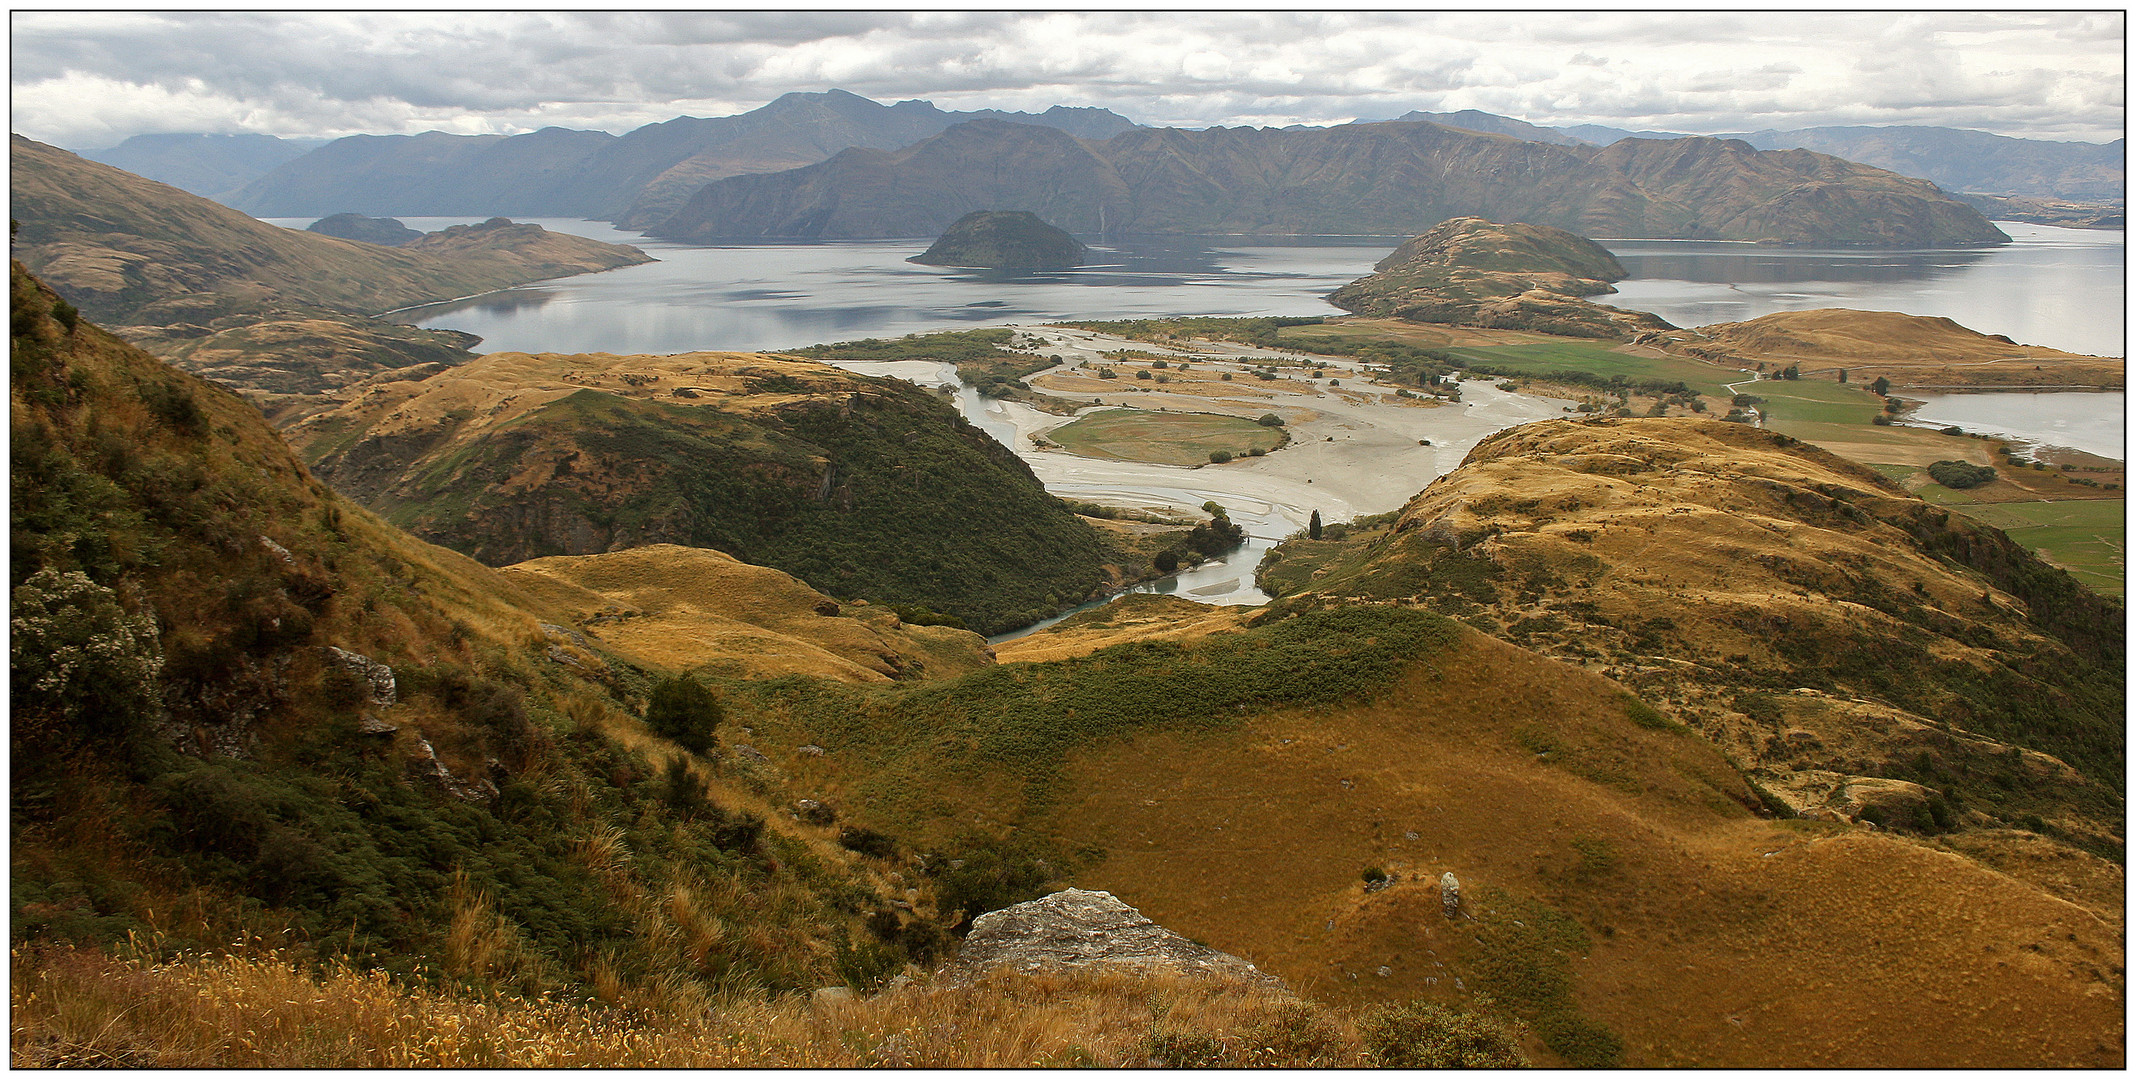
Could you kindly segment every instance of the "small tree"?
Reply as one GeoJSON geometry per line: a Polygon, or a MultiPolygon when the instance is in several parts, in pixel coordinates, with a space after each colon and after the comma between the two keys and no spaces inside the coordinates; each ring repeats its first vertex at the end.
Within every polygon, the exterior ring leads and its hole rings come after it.
{"type": "Polygon", "coordinates": [[[653,688],[645,714],[646,723],[657,733],[673,741],[692,753],[704,754],[712,747],[712,732],[724,718],[724,709],[716,697],[693,678],[682,676],[664,680],[653,688]]]}
{"type": "Polygon", "coordinates": [[[1318,540],[1322,538],[1323,528],[1321,517],[1317,509],[1312,511],[1309,519],[1308,530],[1309,539],[1318,540]]]}
{"type": "Polygon", "coordinates": [[[1886,395],[1891,387],[1888,378],[1880,376],[1872,382],[1869,387],[1872,393],[1882,396],[1886,395]]]}
{"type": "Polygon", "coordinates": [[[1256,421],[1259,425],[1271,427],[1279,427],[1284,426],[1284,420],[1278,415],[1271,412],[1262,416],[1256,421]]]}

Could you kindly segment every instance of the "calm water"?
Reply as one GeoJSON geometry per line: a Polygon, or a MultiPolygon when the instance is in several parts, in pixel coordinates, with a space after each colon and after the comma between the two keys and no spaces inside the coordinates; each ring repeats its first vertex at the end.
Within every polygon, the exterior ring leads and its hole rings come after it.
{"type": "Polygon", "coordinates": [[[2125,395],[2121,393],[1988,393],[1926,394],[1907,391],[1906,398],[1925,402],[1908,416],[1914,424],[1940,426],[1957,425],[1970,432],[2004,436],[2029,443],[2067,447],[2118,460],[2125,460],[2125,395]]]}
{"type": "Polygon", "coordinates": [[[2123,233],[1998,222],[2014,243],[1999,248],[1910,251],[1775,248],[1736,243],[1669,241],[1604,241],[1633,277],[1617,284],[1618,295],[1594,298],[1612,306],[1653,312],[1679,327],[1741,321],[1780,311],[1836,307],[1944,316],[1982,333],[2006,335],[2015,341],[2093,355],[2121,357],[2125,351],[2123,233]]]}
{"type": "MultiPolygon", "coordinates": [[[[1370,270],[1401,238],[1132,238],[1095,245],[1101,264],[1055,274],[1015,275],[925,267],[903,261],[926,246],[914,240],[702,246],[651,240],[601,222],[529,218],[550,229],[641,247],[662,262],[542,283],[408,313],[418,322],[481,334],[485,350],[668,353],[705,349],[778,349],[828,341],[1007,323],[1175,315],[1334,315],[1324,295],[1370,270]]],[[[1948,316],[1977,331],[2081,353],[2120,356],[2124,354],[2124,234],[2003,222],[2014,243],[1998,248],[1920,251],[1774,248],[1742,243],[1621,240],[1604,242],[1634,275],[1602,302],[1656,313],[1681,327],[1740,320],[1784,310],[1832,306],[1948,316]]],[[[409,227],[428,231],[475,218],[404,218],[409,227]]],[[[301,229],[309,219],[269,219],[301,229]]]]}

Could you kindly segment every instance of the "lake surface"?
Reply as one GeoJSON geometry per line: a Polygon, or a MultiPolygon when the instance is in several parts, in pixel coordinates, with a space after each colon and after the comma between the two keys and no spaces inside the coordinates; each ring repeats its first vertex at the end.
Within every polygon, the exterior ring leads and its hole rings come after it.
{"type": "Polygon", "coordinates": [[[1655,313],[1673,324],[1685,327],[1746,320],[1781,311],[1836,307],[1949,317],[1972,330],[2077,353],[2119,357],[2125,355],[2124,234],[2119,231],[2080,230],[1998,221],[2014,243],[1998,248],[1903,251],[1785,248],[1722,242],[1611,240],[1602,242],[1634,276],[1617,284],[1618,294],[1592,298],[1603,304],[1655,313]]]}
{"type": "Polygon", "coordinates": [[[1968,431],[2013,438],[2028,444],[2066,447],[2117,460],[2125,460],[2125,394],[2119,392],[2075,393],[1983,393],[1929,394],[1907,391],[1906,399],[1924,402],[1907,416],[1914,425],[1944,426],[1956,425],[1968,431]]]}
{"type": "MultiPolygon", "coordinates": [[[[547,228],[640,247],[662,262],[541,283],[409,312],[412,321],[479,334],[487,351],[670,353],[705,349],[758,350],[953,328],[1066,320],[1191,315],[1338,315],[1323,296],[1366,272],[1404,238],[1123,238],[1093,244],[1101,264],[1055,274],[1014,275],[919,266],[903,261],[927,246],[918,240],[767,244],[689,245],[648,239],[604,223],[570,219],[527,219],[547,228]]],[[[2075,352],[2119,357],[2125,352],[2123,233],[2001,222],[2015,242],[1998,248],[1909,251],[1783,248],[1720,242],[1605,240],[1633,276],[1600,302],[1655,313],[1682,327],[1743,320],[1783,310],[1840,307],[1948,316],[1977,331],[2075,352]]],[[[402,218],[410,228],[428,231],[479,218],[402,218]]],[[[301,229],[310,219],[267,219],[301,229]]]]}

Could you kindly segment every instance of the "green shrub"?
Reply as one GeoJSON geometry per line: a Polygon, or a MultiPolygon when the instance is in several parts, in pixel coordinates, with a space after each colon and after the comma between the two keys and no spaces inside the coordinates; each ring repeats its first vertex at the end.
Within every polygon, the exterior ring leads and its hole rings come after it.
{"type": "Polygon", "coordinates": [[[1996,479],[1998,474],[1994,468],[1987,466],[1977,466],[1961,460],[1940,460],[1930,464],[1926,469],[1933,480],[1944,487],[1955,489],[1968,489],[1984,485],[1996,479]]]}
{"type": "Polygon", "coordinates": [[[1212,451],[1209,455],[1209,461],[1214,464],[1218,464],[1227,463],[1233,459],[1233,453],[1223,450],[1212,451]]]}
{"type": "Polygon", "coordinates": [[[1376,1065],[1386,1068],[1526,1068],[1517,1033],[1494,1019],[1422,1001],[1404,1004],[1375,1006],[1362,1015],[1356,1025],[1367,1053],[1376,1065]]]}
{"type": "Polygon", "coordinates": [[[1274,413],[1267,413],[1258,418],[1256,422],[1262,426],[1277,427],[1284,426],[1284,421],[1280,416],[1274,413]]]}
{"type": "Polygon", "coordinates": [[[693,753],[703,754],[712,747],[712,732],[724,718],[724,709],[712,693],[694,679],[684,676],[663,680],[652,689],[644,720],[654,731],[693,753]]]}

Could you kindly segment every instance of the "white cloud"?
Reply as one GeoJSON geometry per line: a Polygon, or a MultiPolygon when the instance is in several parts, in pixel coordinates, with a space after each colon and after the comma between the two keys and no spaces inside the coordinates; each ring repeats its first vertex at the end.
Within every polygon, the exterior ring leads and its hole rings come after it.
{"type": "Polygon", "coordinates": [[[2038,137],[2114,138],[2122,128],[2124,17],[2119,13],[1761,12],[1362,12],[939,12],[310,13],[214,12],[34,13],[13,15],[14,130],[69,147],[94,148],[142,131],[259,131],[275,135],[528,130],[549,124],[620,131],[680,114],[718,115],[751,109],[785,92],[842,88],[883,101],[925,97],[946,108],[1042,109],[1053,104],[1107,106],[1145,124],[1334,123],[1422,110],[1486,109],[1538,123],[1707,131],[1845,123],[1941,124],[2038,137]]]}

